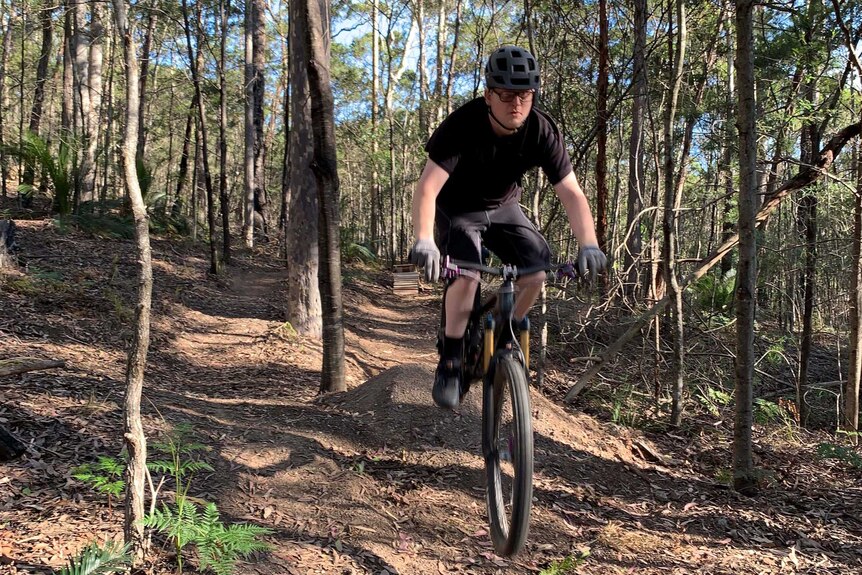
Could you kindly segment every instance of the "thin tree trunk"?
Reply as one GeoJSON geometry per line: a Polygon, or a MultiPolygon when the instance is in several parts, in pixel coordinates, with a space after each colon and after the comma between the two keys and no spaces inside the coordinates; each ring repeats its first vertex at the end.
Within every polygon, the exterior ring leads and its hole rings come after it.
{"type": "Polygon", "coordinates": [[[687,27],[684,0],[675,0],[670,3],[676,5],[678,37],[675,46],[671,34],[668,38],[669,57],[674,64],[672,68],[670,82],[671,90],[665,116],[664,137],[664,179],[665,195],[663,225],[664,241],[663,245],[664,275],[669,297],[673,303],[671,310],[673,357],[670,376],[672,395],[671,426],[680,426],[682,418],[685,364],[684,349],[684,325],[682,292],[679,286],[676,268],[677,251],[676,247],[677,207],[679,201],[677,194],[681,192],[675,185],[675,150],[673,134],[676,111],[682,80],[686,47],[687,27]]]}
{"type": "Polygon", "coordinates": [[[453,107],[454,79],[456,64],[456,57],[460,34],[460,29],[462,6],[462,0],[456,0],[455,15],[455,25],[453,33],[453,39],[450,53],[446,86],[446,106],[445,111],[446,115],[451,114],[453,107]]]}
{"type": "Polygon", "coordinates": [[[254,244],[254,221],[255,163],[254,142],[255,138],[254,117],[254,68],[253,55],[254,3],[250,0],[245,2],[245,23],[244,30],[245,52],[244,72],[245,84],[245,95],[244,108],[245,112],[244,135],[244,189],[245,193],[243,231],[245,246],[251,248],[254,244]]]}
{"type": "Polygon", "coordinates": [[[186,123],[183,142],[180,157],[176,188],[175,197],[171,213],[173,217],[178,217],[182,214],[183,208],[183,202],[182,193],[188,174],[188,168],[194,118],[197,107],[197,94],[194,93],[186,117],[186,123]]]}
{"type": "Polygon", "coordinates": [[[320,273],[319,286],[323,307],[323,361],[320,392],[344,391],[346,387],[344,376],[344,339],[341,286],[339,235],[339,186],[337,168],[333,99],[330,87],[328,35],[324,35],[324,30],[328,31],[328,0],[303,0],[300,2],[304,20],[308,79],[311,98],[314,154],[311,166],[316,179],[319,205],[319,233],[320,273]]]}
{"type": "Polygon", "coordinates": [[[644,136],[644,113],[646,101],[646,27],[647,11],[646,0],[634,0],[635,14],[635,40],[633,57],[634,67],[631,130],[629,145],[629,163],[626,230],[628,234],[623,260],[625,275],[624,293],[629,296],[636,296],[640,282],[639,263],[642,247],[642,240],[639,221],[641,216],[645,188],[643,156],[644,136]]]}
{"type": "MultiPolygon", "coordinates": [[[[48,77],[48,68],[52,50],[53,14],[54,7],[53,3],[46,1],[39,14],[42,33],[42,40],[36,75],[33,100],[29,120],[29,132],[39,135],[43,109],[45,87],[48,77]]],[[[35,169],[32,163],[26,162],[22,180],[24,184],[32,186],[35,178],[35,169]]]]}
{"type": "Polygon", "coordinates": [[[381,224],[382,214],[379,209],[380,199],[380,179],[378,165],[379,144],[377,135],[379,131],[379,110],[378,106],[379,92],[380,59],[379,55],[378,0],[372,0],[372,86],[371,119],[372,128],[371,175],[370,201],[371,205],[371,250],[375,255],[379,255],[381,247],[381,224]]]}
{"type": "Polygon", "coordinates": [[[844,388],[844,406],[842,427],[845,431],[852,432],[859,431],[860,380],[862,380],[862,154],[857,146],[856,168],[857,172],[857,185],[854,201],[853,228],[853,240],[851,246],[851,280],[850,307],[850,363],[848,369],[848,375],[844,388]]]}
{"type": "Polygon", "coordinates": [[[266,175],[265,166],[266,154],[264,134],[264,108],[266,75],[265,64],[267,37],[266,39],[265,0],[250,0],[253,8],[252,30],[253,36],[253,52],[252,56],[254,73],[252,82],[254,137],[254,218],[265,241],[268,237],[267,220],[267,210],[266,175]]]}
{"type": "Polygon", "coordinates": [[[124,533],[126,543],[130,546],[136,564],[143,560],[146,542],[143,529],[146,462],[146,440],[142,425],[140,407],[149,344],[150,318],[152,290],[152,267],[147,212],[144,204],[135,166],[135,157],[137,138],[139,73],[133,34],[126,17],[127,11],[125,0],[114,0],[115,21],[118,33],[122,39],[126,73],[126,117],[121,159],[125,183],[133,210],[139,268],[138,277],[138,302],[136,307],[135,326],[128,358],[124,404],[124,437],[129,456],[126,472],[126,491],[124,533]]]}
{"type": "Polygon", "coordinates": [[[144,37],[141,57],[140,72],[140,101],[139,124],[139,132],[136,147],[136,161],[142,162],[145,154],[148,131],[144,117],[148,96],[149,65],[153,39],[157,17],[156,11],[153,6],[147,4],[147,27],[144,37]]]}
{"type": "Polygon", "coordinates": [[[90,46],[91,40],[89,31],[86,24],[88,17],[88,6],[86,0],[72,0],[73,10],[74,32],[72,43],[72,61],[75,78],[76,93],[78,97],[78,106],[76,112],[79,121],[80,131],[80,139],[82,151],[77,176],[80,198],[80,202],[90,202],[94,199],[95,179],[95,168],[94,157],[90,155],[90,142],[93,137],[92,126],[90,122],[92,110],[89,82],[90,46]]]}
{"type": "MultiPolygon", "coordinates": [[[[607,102],[609,78],[609,26],[607,10],[607,0],[599,0],[599,60],[597,94],[597,121],[598,125],[596,159],[596,233],[600,248],[607,253],[607,234],[608,220],[607,215],[608,199],[607,176],[607,135],[608,117],[607,102]]],[[[605,273],[600,282],[605,283],[605,273]]]]}
{"type": "Polygon", "coordinates": [[[227,103],[225,70],[226,62],[226,48],[229,22],[228,18],[230,6],[230,0],[220,0],[219,7],[221,27],[220,34],[219,79],[219,107],[220,111],[219,132],[219,154],[220,158],[219,175],[219,199],[222,221],[223,232],[222,237],[223,260],[225,264],[230,264],[231,251],[230,246],[229,203],[227,191],[227,103]]]}
{"type": "MultiPolygon", "coordinates": [[[[197,44],[198,48],[196,56],[192,47],[190,26],[187,0],[182,0],[182,5],[187,48],[195,94],[197,102],[198,126],[200,141],[200,152],[204,183],[206,192],[207,206],[208,232],[210,255],[210,273],[217,274],[219,270],[219,260],[217,247],[215,223],[214,192],[209,164],[208,144],[205,108],[200,85],[199,72],[201,65],[202,54],[200,40],[197,44]]],[[[199,11],[196,19],[199,24],[203,20],[199,11]]],[[[201,31],[200,26],[197,30],[200,39],[201,31]]],[[[199,4],[195,10],[200,10],[199,4]]],[[[195,222],[197,217],[195,212],[195,222]]]]}
{"type": "Polygon", "coordinates": [[[6,82],[6,74],[9,56],[12,47],[11,20],[11,9],[8,11],[4,0],[0,4],[0,22],[2,22],[3,38],[0,50],[0,193],[4,199],[8,194],[7,186],[8,174],[8,158],[6,152],[5,136],[6,112],[8,108],[8,90],[6,82]]]}
{"type": "Polygon", "coordinates": [[[754,69],[753,48],[753,2],[749,0],[736,0],[736,26],[737,34],[735,66],[738,80],[738,111],[740,187],[739,192],[739,259],[737,277],[736,305],[737,336],[735,366],[735,389],[734,398],[735,410],[733,452],[733,483],[736,490],[744,494],[753,494],[757,487],[753,464],[752,449],[754,348],[755,293],[757,272],[757,257],[755,232],[757,196],[756,134],[754,69]]]}

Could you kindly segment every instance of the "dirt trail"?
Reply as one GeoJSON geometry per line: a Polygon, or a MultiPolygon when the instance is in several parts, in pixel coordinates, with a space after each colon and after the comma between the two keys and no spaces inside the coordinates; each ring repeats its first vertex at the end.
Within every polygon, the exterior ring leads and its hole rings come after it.
{"type": "MultiPolygon", "coordinates": [[[[475,388],[457,413],[434,408],[429,391],[435,355],[436,293],[399,300],[390,293],[383,274],[350,267],[345,290],[349,392],[321,398],[317,396],[320,344],[293,336],[284,323],[285,275],[271,257],[240,258],[227,276],[207,279],[199,254],[157,242],[154,329],[146,386],[147,431],[188,421],[211,450],[206,456],[217,472],[196,478],[195,495],[216,502],[226,519],[252,522],[274,528],[273,551],[239,567],[239,573],[333,574],[538,573],[553,561],[590,549],[579,573],[862,573],[861,538],[848,510],[859,503],[858,487],[843,508],[825,504],[813,483],[806,492],[787,490],[763,500],[740,498],[684,460],[692,440],[717,448],[721,436],[676,439],[677,453],[664,453],[644,437],[560,407],[533,391],[536,444],[535,504],[530,537],[525,553],[510,561],[494,556],[485,529],[483,478],[479,447],[480,395],[475,388]],[[791,513],[795,506],[823,510],[822,514],[791,513]],[[662,459],[649,461],[651,450],[662,459]]],[[[123,313],[135,290],[130,243],[106,244],[77,235],[72,243],[45,224],[22,222],[21,244],[30,255],[28,274],[53,270],[65,280],[48,296],[35,296],[23,289],[0,292],[1,359],[21,355],[67,359],[67,370],[35,373],[0,382],[0,420],[30,442],[37,454],[0,468],[0,573],[23,573],[58,565],[84,541],[120,531],[121,515],[104,509],[104,499],[69,479],[69,470],[86,458],[119,450],[118,426],[124,364],[123,313]]],[[[166,565],[156,565],[153,573],[168,572],[166,565]]]]}

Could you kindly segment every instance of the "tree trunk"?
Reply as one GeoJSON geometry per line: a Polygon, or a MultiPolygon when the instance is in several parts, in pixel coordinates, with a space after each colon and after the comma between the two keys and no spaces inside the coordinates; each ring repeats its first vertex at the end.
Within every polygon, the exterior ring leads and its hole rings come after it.
{"type": "Polygon", "coordinates": [[[253,107],[254,139],[254,219],[258,224],[262,237],[266,240],[268,236],[266,220],[267,214],[266,173],[265,168],[266,152],[264,134],[264,108],[266,71],[265,67],[266,47],[267,43],[265,13],[266,5],[264,0],[250,0],[252,5],[253,45],[253,79],[252,83],[253,107]]]}
{"type": "Polygon", "coordinates": [[[102,13],[103,9],[100,1],[92,0],[90,7],[90,15],[89,36],[90,42],[87,71],[87,88],[89,92],[89,107],[87,119],[88,127],[88,134],[87,147],[85,151],[86,160],[91,167],[91,173],[86,176],[92,179],[92,194],[94,201],[98,162],[98,148],[101,123],[103,60],[104,30],[102,13]]]}
{"type": "MultiPolygon", "coordinates": [[[[814,300],[815,293],[817,255],[816,251],[817,229],[817,198],[815,190],[807,190],[800,200],[797,210],[797,228],[802,246],[803,269],[800,279],[800,288],[803,304],[802,331],[800,336],[799,367],[796,402],[801,424],[805,425],[808,419],[808,410],[805,397],[808,386],[808,375],[812,345],[814,300]]],[[[812,119],[803,124],[800,142],[800,158],[802,165],[811,166],[815,163],[820,137],[816,120],[812,119]]],[[[802,98],[812,110],[816,108],[817,100],[815,80],[810,80],[804,84],[802,98]]],[[[808,44],[810,44],[813,33],[809,28],[805,35],[808,44]]],[[[806,66],[811,73],[810,66],[806,66]]]]}
{"type": "Polygon", "coordinates": [[[642,246],[642,240],[640,228],[640,220],[645,190],[643,157],[644,135],[644,115],[647,94],[645,57],[646,45],[646,27],[647,11],[646,0],[634,0],[635,14],[635,39],[633,57],[634,67],[631,134],[629,144],[629,166],[625,248],[624,253],[625,287],[624,292],[629,296],[636,296],[640,282],[639,263],[642,246]]]}
{"type": "Polygon", "coordinates": [[[290,164],[290,216],[287,227],[288,281],[287,313],[289,322],[298,333],[319,338],[322,332],[321,303],[318,282],[318,202],[314,175],[311,169],[312,157],[311,109],[310,108],[306,49],[305,44],[306,33],[301,11],[302,0],[290,2],[290,34],[291,118],[290,149],[292,158],[290,164]]]}
{"type": "Polygon", "coordinates": [[[371,186],[370,190],[371,218],[370,226],[371,230],[371,250],[375,255],[379,255],[381,246],[381,224],[382,214],[379,209],[380,199],[380,180],[378,166],[379,145],[377,136],[379,132],[379,109],[378,105],[379,93],[380,58],[379,59],[378,0],[372,0],[372,83],[371,114],[372,134],[371,143],[372,147],[371,154],[371,186]]]}
{"type": "Polygon", "coordinates": [[[94,199],[95,179],[95,167],[94,158],[89,155],[90,141],[94,136],[91,130],[92,126],[90,120],[92,116],[91,93],[89,87],[89,56],[91,39],[87,26],[88,12],[86,0],[72,0],[74,31],[72,42],[72,59],[75,81],[75,87],[78,99],[78,107],[76,111],[80,129],[81,154],[77,177],[80,202],[90,202],[94,199]]]}
{"type": "Polygon", "coordinates": [[[15,259],[13,253],[15,246],[15,232],[16,228],[14,220],[0,220],[0,271],[11,269],[15,268],[15,259]]]}
{"type": "Polygon", "coordinates": [[[8,107],[8,90],[6,82],[6,78],[8,61],[12,46],[11,21],[11,10],[7,12],[5,2],[1,2],[0,17],[2,24],[3,33],[2,48],[0,48],[0,194],[5,199],[8,193],[7,184],[9,176],[8,171],[8,158],[5,149],[5,126],[7,119],[6,111],[8,107]]]}
{"type": "Polygon", "coordinates": [[[856,164],[857,176],[857,185],[854,201],[853,228],[853,240],[851,244],[851,280],[850,307],[850,363],[848,367],[848,375],[844,388],[844,406],[842,428],[849,432],[859,432],[859,422],[860,379],[862,381],[862,153],[857,152],[856,164]]]}
{"type": "Polygon", "coordinates": [[[227,127],[228,123],[225,67],[227,62],[226,57],[226,50],[229,22],[230,0],[219,0],[220,26],[219,85],[219,155],[220,159],[219,174],[219,193],[223,232],[222,237],[222,248],[223,260],[225,264],[230,264],[231,251],[230,242],[230,223],[229,216],[230,210],[227,189],[227,127]]]}
{"type": "MultiPolygon", "coordinates": [[[[206,192],[207,206],[208,232],[210,255],[210,273],[217,274],[219,270],[219,260],[217,247],[215,223],[214,192],[209,164],[207,129],[205,108],[200,86],[199,71],[202,66],[201,38],[202,34],[201,27],[197,28],[198,38],[197,47],[197,55],[195,55],[192,46],[188,5],[187,0],[182,0],[185,33],[187,42],[187,48],[195,94],[197,102],[197,121],[200,139],[200,150],[202,173],[206,192]]],[[[198,11],[196,20],[198,24],[202,24],[202,16],[198,11]]],[[[196,5],[196,10],[200,9],[200,5],[196,5]]],[[[195,205],[195,222],[197,218],[195,205]]]]}
{"type": "MultiPolygon", "coordinates": [[[[42,32],[42,43],[37,68],[33,99],[29,121],[29,132],[39,135],[43,109],[45,86],[48,76],[48,68],[52,50],[53,13],[54,7],[52,2],[46,2],[40,12],[40,20],[42,32]]],[[[33,164],[27,161],[22,179],[23,184],[31,186],[34,184],[35,172],[33,164]]]]}
{"type": "Polygon", "coordinates": [[[738,104],[737,125],[739,132],[739,165],[740,173],[739,204],[739,256],[736,297],[737,336],[735,366],[735,410],[733,452],[733,483],[736,490],[746,495],[755,493],[757,487],[752,454],[752,404],[753,400],[755,293],[757,270],[755,226],[755,213],[757,189],[755,97],[753,46],[753,0],[736,0],[736,23],[737,33],[735,66],[738,80],[738,104]]]}
{"type": "Polygon", "coordinates": [[[183,143],[181,151],[177,179],[175,197],[171,212],[173,217],[179,217],[183,211],[183,201],[182,194],[185,183],[188,176],[188,168],[194,118],[197,107],[197,94],[194,94],[187,112],[183,143]]]}
{"type": "Polygon", "coordinates": [[[334,122],[334,106],[330,85],[328,36],[329,22],[329,8],[327,0],[300,0],[305,32],[305,48],[311,104],[314,153],[311,168],[316,178],[319,206],[319,230],[320,276],[319,287],[323,306],[323,361],[320,392],[344,391],[346,387],[344,376],[344,339],[341,288],[339,233],[339,184],[337,172],[336,146],[334,122]]]}
{"type": "Polygon", "coordinates": [[[157,19],[156,11],[153,6],[147,5],[147,26],[143,42],[140,67],[140,101],[139,124],[139,132],[136,147],[136,158],[138,162],[142,162],[145,156],[146,142],[148,131],[144,117],[148,95],[149,66],[151,49],[155,27],[157,19]]]}
{"type": "Polygon", "coordinates": [[[672,390],[671,426],[680,426],[682,418],[685,364],[684,349],[684,325],[682,291],[679,286],[676,268],[677,251],[676,246],[677,208],[681,191],[675,186],[675,148],[673,135],[676,111],[682,79],[686,47],[687,27],[684,0],[673,0],[671,4],[676,6],[678,37],[675,45],[669,29],[668,42],[669,59],[673,64],[669,81],[671,87],[665,115],[664,136],[664,180],[665,196],[663,218],[663,233],[664,239],[662,251],[664,278],[669,297],[673,304],[671,308],[671,337],[673,349],[670,378],[672,390]]]}
{"type": "MultiPolygon", "coordinates": [[[[607,253],[607,229],[608,225],[607,210],[608,203],[607,178],[607,134],[608,116],[607,103],[609,76],[609,26],[607,10],[607,0],[599,0],[599,62],[597,92],[597,117],[596,186],[596,234],[600,248],[607,253]]],[[[601,284],[605,283],[605,275],[602,274],[601,284]]]]}
{"type": "Polygon", "coordinates": [[[254,145],[255,141],[254,114],[254,92],[253,31],[255,27],[253,20],[256,13],[253,2],[250,0],[245,2],[245,18],[244,35],[245,47],[244,76],[245,94],[244,109],[245,113],[244,134],[244,209],[243,234],[246,247],[251,248],[254,244],[254,227],[255,159],[254,145]]]}
{"type": "Polygon", "coordinates": [[[142,425],[140,407],[150,336],[150,317],[152,290],[152,267],[147,214],[138,180],[135,165],[138,125],[138,107],[139,72],[133,33],[127,21],[127,8],[124,0],[114,0],[114,8],[116,27],[123,43],[126,74],[126,118],[121,157],[124,178],[134,217],[137,249],[138,273],[138,299],[135,318],[135,328],[129,352],[126,377],[126,389],[124,401],[124,439],[129,455],[125,478],[126,486],[124,533],[126,544],[130,545],[135,564],[143,561],[145,542],[143,523],[144,516],[144,496],[146,465],[146,440],[142,425]]]}

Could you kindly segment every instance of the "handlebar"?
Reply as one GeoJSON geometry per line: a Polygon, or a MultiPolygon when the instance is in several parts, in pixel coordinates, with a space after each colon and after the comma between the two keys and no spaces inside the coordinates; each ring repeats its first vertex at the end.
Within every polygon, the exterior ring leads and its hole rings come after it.
{"type": "Polygon", "coordinates": [[[497,267],[493,267],[471,262],[454,260],[446,256],[443,261],[441,277],[446,280],[460,276],[462,270],[470,270],[497,276],[505,280],[513,281],[521,277],[541,271],[550,272],[556,272],[556,278],[566,277],[577,280],[579,276],[573,262],[535,266],[520,268],[507,264],[497,267]]]}

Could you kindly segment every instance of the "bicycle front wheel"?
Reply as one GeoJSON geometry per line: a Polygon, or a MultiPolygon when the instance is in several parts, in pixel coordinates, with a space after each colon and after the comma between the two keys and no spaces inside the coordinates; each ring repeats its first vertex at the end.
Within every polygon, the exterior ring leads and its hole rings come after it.
{"type": "Polygon", "coordinates": [[[492,381],[485,381],[483,399],[483,448],[487,479],[486,499],[491,537],[496,553],[501,556],[512,556],[521,551],[527,538],[532,499],[533,453],[533,437],[529,391],[524,367],[512,355],[502,355],[496,362],[492,381]]]}

